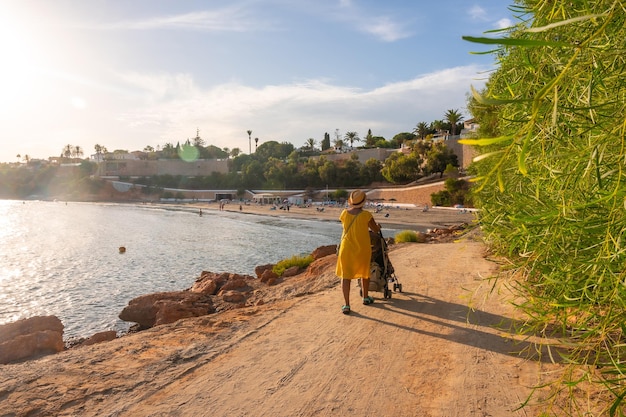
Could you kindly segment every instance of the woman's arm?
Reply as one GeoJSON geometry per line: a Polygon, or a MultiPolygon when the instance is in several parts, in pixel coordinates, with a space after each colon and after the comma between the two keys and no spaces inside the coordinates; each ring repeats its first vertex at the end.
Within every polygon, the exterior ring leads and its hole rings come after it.
{"type": "Polygon", "coordinates": [[[373,231],[374,233],[379,234],[381,230],[380,226],[377,224],[373,217],[369,219],[368,225],[369,229],[373,231]]]}

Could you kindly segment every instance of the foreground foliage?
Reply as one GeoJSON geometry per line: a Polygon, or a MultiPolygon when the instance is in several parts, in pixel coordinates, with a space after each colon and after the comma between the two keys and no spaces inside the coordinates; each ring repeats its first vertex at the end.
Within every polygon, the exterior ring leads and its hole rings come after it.
{"type": "Polygon", "coordinates": [[[277,263],[271,270],[279,276],[282,276],[285,270],[293,266],[297,266],[301,269],[305,269],[312,263],[314,259],[311,255],[305,256],[293,256],[287,259],[282,260],[277,263]]]}
{"type": "MultiPolygon", "coordinates": [[[[614,0],[582,1],[519,1],[516,9],[521,23],[501,38],[466,38],[484,44],[496,44],[499,69],[491,75],[484,94],[476,94],[469,105],[482,126],[483,138],[466,142],[481,146],[481,155],[475,165],[479,186],[474,195],[474,204],[482,209],[481,222],[489,243],[502,254],[507,256],[517,277],[516,287],[524,299],[518,306],[532,319],[523,331],[558,337],[569,347],[564,359],[573,363],[577,370],[586,369],[586,374],[568,371],[562,375],[560,389],[571,390],[582,381],[599,382],[611,399],[605,409],[611,415],[624,415],[624,397],[626,393],[626,346],[624,338],[626,318],[626,73],[626,3],[614,0]]],[[[587,399],[580,401],[573,394],[568,414],[584,414],[587,399]]]]}

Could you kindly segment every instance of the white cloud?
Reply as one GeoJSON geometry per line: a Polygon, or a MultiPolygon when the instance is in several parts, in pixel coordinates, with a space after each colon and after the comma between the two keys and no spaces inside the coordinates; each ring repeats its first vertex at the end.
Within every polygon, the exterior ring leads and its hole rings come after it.
{"type": "Polygon", "coordinates": [[[447,109],[464,109],[467,94],[472,83],[479,89],[485,82],[479,74],[482,68],[469,65],[418,76],[408,81],[390,84],[371,90],[332,85],[323,80],[310,80],[305,82],[254,88],[234,83],[226,84],[207,90],[200,89],[191,81],[184,81],[185,92],[171,97],[163,93],[185,77],[144,76],[136,78],[148,96],[160,96],[162,100],[152,105],[126,111],[120,118],[130,129],[147,136],[136,147],[163,145],[167,141],[181,141],[193,136],[197,127],[207,143],[220,147],[238,147],[247,152],[248,145],[246,130],[250,129],[263,142],[268,140],[287,141],[298,147],[309,138],[321,139],[325,132],[353,130],[363,134],[371,128],[374,134],[384,136],[389,139],[398,133],[412,130],[419,121],[429,122],[442,118],[447,109]],[[146,80],[161,80],[157,82],[146,82],[146,80]]]}
{"type": "Polygon", "coordinates": [[[476,20],[484,21],[488,20],[488,17],[487,13],[485,9],[477,5],[473,5],[468,11],[468,13],[471,19],[476,20]]]}
{"type": "Polygon", "coordinates": [[[393,42],[400,39],[406,38],[411,36],[411,33],[405,30],[402,25],[392,20],[388,17],[380,17],[382,18],[374,19],[363,26],[363,30],[376,36],[386,42],[393,42]]]}
{"type": "Polygon", "coordinates": [[[130,20],[93,27],[91,28],[110,29],[145,30],[164,29],[193,30],[223,32],[243,32],[262,29],[270,29],[274,27],[273,23],[261,17],[260,13],[253,13],[249,10],[241,7],[230,7],[217,10],[210,10],[196,11],[188,13],[165,16],[161,16],[140,20],[130,20]]]}
{"type": "Polygon", "coordinates": [[[496,26],[498,29],[502,29],[511,27],[513,24],[513,22],[508,18],[505,18],[501,19],[496,22],[496,26]]]}

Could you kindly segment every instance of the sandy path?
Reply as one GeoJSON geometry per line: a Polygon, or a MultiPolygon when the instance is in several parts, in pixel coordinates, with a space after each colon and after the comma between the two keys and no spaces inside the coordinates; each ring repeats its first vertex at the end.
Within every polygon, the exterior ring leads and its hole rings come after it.
{"type": "MultiPolygon", "coordinates": [[[[512,343],[512,335],[493,326],[512,322],[512,311],[497,293],[488,298],[489,285],[482,279],[491,275],[497,266],[483,257],[484,246],[479,242],[464,240],[458,243],[396,245],[389,254],[404,292],[393,294],[392,300],[382,300],[382,293],[374,293],[378,301],[369,307],[358,303],[358,289],[352,288],[353,312],[349,317],[340,313],[342,301],[336,278],[328,271],[316,278],[317,293],[297,292],[297,286],[282,288],[283,301],[175,323],[94,346],[76,349],[29,363],[0,367],[0,415],[163,416],[461,416],[538,416],[536,409],[515,410],[547,365],[523,359],[512,352],[525,346],[512,343]]],[[[328,256],[328,267],[334,266],[334,256],[328,256]]]]}

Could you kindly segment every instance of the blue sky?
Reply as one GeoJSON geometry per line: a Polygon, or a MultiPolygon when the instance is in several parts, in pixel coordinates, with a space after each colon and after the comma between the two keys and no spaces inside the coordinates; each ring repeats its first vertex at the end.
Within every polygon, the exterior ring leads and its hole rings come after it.
{"type": "Polygon", "coordinates": [[[509,3],[497,0],[458,1],[374,0],[196,0],[3,0],[0,4],[0,149],[0,162],[15,162],[17,154],[37,159],[60,155],[64,145],[80,146],[88,157],[98,143],[109,150],[124,149],[130,151],[180,142],[195,137],[197,128],[207,144],[250,152],[247,130],[262,143],[271,140],[290,142],[299,148],[311,137],[319,143],[326,131],[332,136],[354,130],[363,138],[371,128],[373,134],[390,139],[399,132],[411,132],[419,122],[443,119],[446,109],[457,109],[468,119],[465,103],[471,85],[481,88],[494,62],[492,56],[470,54],[486,48],[461,40],[463,35],[481,35],[486,31],[513,24],[509,3]]]}

